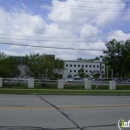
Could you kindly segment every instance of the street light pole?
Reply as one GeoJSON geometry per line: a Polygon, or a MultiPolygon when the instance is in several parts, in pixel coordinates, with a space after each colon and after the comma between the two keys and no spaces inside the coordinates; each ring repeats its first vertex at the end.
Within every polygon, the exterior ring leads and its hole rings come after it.
{"type": "Polygon", "coordinates": [[[126,78],[126,72],[125,74],[125,80],[126,78]]]}
{"type": "Polygon", "coordinates": [[[106,66],[107,70],[107,80],[108,78],[108,66],[106,66]]]}
{"type": "Polygon", "coordinates": [[[111,70],[112,72],[111,76],[113,80],[113,69],[111,70]]]}

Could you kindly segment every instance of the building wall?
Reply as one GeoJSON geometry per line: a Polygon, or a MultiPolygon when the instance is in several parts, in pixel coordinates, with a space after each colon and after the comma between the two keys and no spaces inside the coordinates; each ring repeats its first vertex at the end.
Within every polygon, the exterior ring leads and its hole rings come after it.
{"type": "MultiPolygon", "coordinates": [[[[105,73],[105,66],[102,62],[98,61],[90,62],[92,61],[87,61],[75,60],[77,61],[66,60],[65,62],[64,60],[65,66],[64,67],[66,72],[64,72],[69,74],[67,75],[71,74],[73,76],[77,74],[78,74],[78,70],[82,68],[84,68],[85,75],[86,74],[91,75],[91,72],[96,71],[96,70],[102,72],[104,75],[105,73]]],[[[63,77],[65,77],[64,75],[63,77]]]]}

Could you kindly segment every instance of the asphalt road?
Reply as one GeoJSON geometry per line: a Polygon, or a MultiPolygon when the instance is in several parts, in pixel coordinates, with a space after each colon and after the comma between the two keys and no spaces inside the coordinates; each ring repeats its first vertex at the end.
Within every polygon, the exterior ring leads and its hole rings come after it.
{"type": "Polygon", "coordinates": [[[130,96],[82,96],[60,95],[2,95],[1,93],[0,98],[0,130],[119,130],[117,125],[120,118],[124,118],[125,122],[126,121],[130,120],[130,96]]]}

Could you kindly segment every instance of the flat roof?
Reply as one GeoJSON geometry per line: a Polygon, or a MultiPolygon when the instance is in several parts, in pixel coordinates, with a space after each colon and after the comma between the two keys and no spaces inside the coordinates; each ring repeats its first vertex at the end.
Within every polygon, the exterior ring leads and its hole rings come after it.
{"type": "Polygon", "coordinates": [[[102,61],[93,61],[81,60],[63,60],[66,62],[81,62],[94,63],[102,63],[102,61]]]}

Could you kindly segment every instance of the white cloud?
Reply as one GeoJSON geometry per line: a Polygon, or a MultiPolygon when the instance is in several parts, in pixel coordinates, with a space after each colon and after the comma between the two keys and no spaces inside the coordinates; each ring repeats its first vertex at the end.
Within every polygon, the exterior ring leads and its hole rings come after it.
{"type": "Polygon", "coordinates": [[[85,36],[90,35],[95,35],[99,33],[99,29],[95,26],[93,26],[89,24],[84,24],[86,25],[83,25],[81,30],[80,33],[82,35],[87,35],[85,36]]]}
{"type": "Polygon", "coordinates": [[[14,45],[10,46],[10,49],[15,50],[17,49],[18,50],[22,50],[24,48],[22,47],[17,45],[14,45]]]}
{"type": "MultiPolygon", "coordinates": [[[[109,26],[115,21],[116,21],[121,14],[121,9],[124,9],[124,4],[119,0],[115,0],[111,6],[106,2],[113,2],[112,0],[108,0],[108,1],[103,3],[103,0],[97,0],[97,3],[74,0],[66,0],[61,2],[57,0],[53,0],[52,3],[53,6],[49,8],[49,13],[46,18],[46,20],[40,15],[34,15],[27,10],[27,7],[23,10],[14,9],[10,12],[5,11],[3,8],[0,8],[0,16],[1,18],[0,23],[1,27],[0,32],[0,41],[5,42],[21,44],[30,45],[50,47],[71,48],[82,49],[80,48],[87,49],[105,49],[105,45],[102,37],[91,37],[96,36],[103,33],[102,28],[105,28],[105,26],[109,26]],[[107,10],[99,10],[109,8],[117,8],[120,10],[115,12],[107,10]],[[98,8],[98,11],[91,11],[92,7],[98,8]],[[53,7],[56,2],[57,7],[53,7]],[[63,8],[58,7],[62,5],[63,8]]],[[[65,59],[76,59],[80,57],[85,59],[89,58],[93,58],[102,54],[102,51],[77,51],[64,49],[38,48],[29,47],[11,46],[5,50],[2,44],[0,50],[4,50],[8,54],[18,55],[20,54],[22,55],[32,53],[39,53],[54,54],[58,57],[65,59]]],[[[116,38],[124,38],[125,33],[121,32],[121,29],[116,31],[112,31],[107,39],[116,38]]]]}
{"type": "Polygon", "coordinates": [[[13,56],[22,55],[11,51],[5,50],[1,50],[1,52],[3,52],[7,55],[13,56]]]}
{"type": "MultiPolygon", "coordinates": [[[[30,45],[36,45],[40,44],[33,41],[38,39],[38,37],[42,36],[45,31],[47,26],[45,22],[41,16],[39,15],[34,15],[27,13],[29,12],[21,11],[17,11],[17,10],[10,12],[5,11],[3,8],[0,8],[0,14],[1,18],[0,23],[1,26],[0,31],[0,42],[12,43],[30,45]]],[[[9,50],[10,49],[15,51],[22,50],[24,54],[24,52],[27,52],[28,48],[24,48],[20,46],[10,46],[9,50]]],[[[2,46],[1,44],[1,48],[2,50],[2,46]]],[[[32,49],[31,47],[30,52],[32,49]]]]}
{"type": "MultiPolygon", "coordinates": [[[[12,32],[9,31],[13,30],[19,30],[19,32],[17,31],[15,34],[19,35],[20,36],[29,36],[27,35],[35,36],[35,32],[36,34],[37,32],[42,34],[45,30],[46,28],[46,24],[43,19],[42,19],[40,15],[32,15],[28,13],[23,11],[19,12],[7,12],[2,8],[0,8],[0,15],[2,19],[0,22],[1,26],[2,25],[1,27],[9,28],[9,30],[4,32],[7,32],[11,34],[12,32]]],[[[14,35],[14,31],[13,33],[14,35]]]]}
{"type": "Polygon", "coordinates": [[[116,39],[118,41],[122,41],[123,40],[124,41],[130,39],[130,33],[125,33],[121,30],[117,30],[110,32],[107,39],[108,41],[114,39],[116,39]]]}
{"type": "Polygon", "coordinates": [[[69,0],[62,2],[61,2],[57,0],[53,0],[52,3],[53,6],[52,11],[49,15],[49,17],[52,21],[65,24],[66,23],[70,24],[70,23],[74,25],[81,24],[85,24],[86,22],[91,24],[91,23],[95,24],[99,26],[104,26],[109,23],[111,23],[116,20],[118,16],[120,16],[122,8],[123,10],[125,6],[125,4],[120,1],[122,0],[115,0],[113,3],[113,0],[108,0],[105,2],[102,0],[98,0],[95,2],[92,1],[91,3],[89,0],[89,2],[74,0],[69,0]],[[57,7],[54,6],[57,5],[57,7]],[[61,8],[62,6],[64,8],[61,8]],[[61,7],[59,7],[60,5],[61,7]]]}
{"type": "Polygon", "coordinates": [[[101,27],[106,25],[109,24],[113,23],[114,21],[118,20],[118,16],[119,18],[121,14],[123,9],[125,8],[125,4],[123,3],[119,0],[113,0],[115,1],[111,0],[108,0],[106,1],[111,3],[105,3],[100,5],[104,5],[99,7],[102,11],[96,16],[95,17],[93,21],[93,23],[94,23],[99,26],[101,27]],[[106,9],[107,10],[102,10],[102,9],[106,9]]]}

